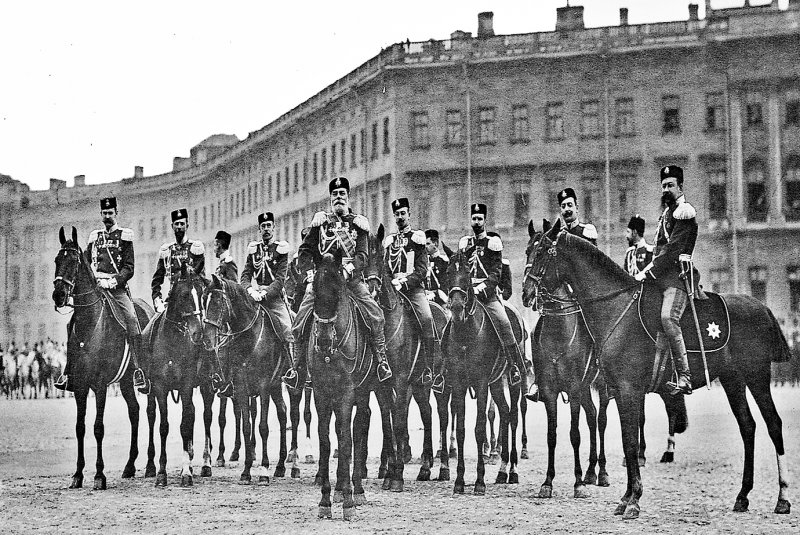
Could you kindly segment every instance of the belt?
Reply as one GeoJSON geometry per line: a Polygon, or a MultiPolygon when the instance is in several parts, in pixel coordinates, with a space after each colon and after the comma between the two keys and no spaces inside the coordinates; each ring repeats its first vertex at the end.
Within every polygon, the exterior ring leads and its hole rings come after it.
{"type": "Polygon", "coordinates": [[[472,278],[472,284],[475,285],[485,282],[488,279],[486,278],[472,278]]]}

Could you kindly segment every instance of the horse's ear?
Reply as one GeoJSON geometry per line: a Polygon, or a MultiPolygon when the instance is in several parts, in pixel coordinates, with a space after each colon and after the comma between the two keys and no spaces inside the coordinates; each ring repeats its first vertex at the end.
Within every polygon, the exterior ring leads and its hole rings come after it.
{"type": "Polygon", "coordinates": [[[385,234],[385,229],[383,223],[381,223],[378,228],[376,236],[378,240],[379,243],[382,244],[385,234]]]}
{"type": "Polygon", "coordinates": [[[63,246],[66,240],[65,236],[64,227],[62,226],[59,231],[59,240],[61,245],[63,246]]]}
{"type": "Polygon", "coordinates": [[[559,233],[562,227],[562,220],[559,218],[554,225],[553,224],[551,231],[552,229],[551,235],[555,235],[559,233]]]}
{"type": "Polygon", "coordinates": [[[72,239],[73,243],[78,244],[78,239],[77,228],[73,226],[72,229],[72,239]]]}
{"type": "Polygon", "coordinates": [[[222,287],[221,281],[217,274],[216,273],[212,273],[211,280],[209,284],[207,284],[214,288],[218,287],[222,287]]]}
{"type": "Polygon", "coordinates": [[[536,232],[534,225],[532,220],[529,220],[528,229],[529,237],[533,238],[535,236],[536,232]]]}
{"type": "Polygon", "coordinates": [[[545,233],[549,231],[552,227],[552,225],[548,219],[544,218],[543,221],[543,232],[545,233]]]}

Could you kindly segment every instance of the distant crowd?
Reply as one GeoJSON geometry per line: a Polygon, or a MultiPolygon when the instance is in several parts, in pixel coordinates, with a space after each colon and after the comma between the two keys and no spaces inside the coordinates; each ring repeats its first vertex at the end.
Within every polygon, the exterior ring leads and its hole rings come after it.
{"type": "Polygon", "coordinates": [[[53,388],[53,383],[60,375],[66,363],[66,346],[63,342],[59,343],[49,339],[32,343],[26,342],[19,346],[12,340],[8,345],[0,344],[0,390],[6,399],[64,397],[64,393],[57,391],[53,388]]]}

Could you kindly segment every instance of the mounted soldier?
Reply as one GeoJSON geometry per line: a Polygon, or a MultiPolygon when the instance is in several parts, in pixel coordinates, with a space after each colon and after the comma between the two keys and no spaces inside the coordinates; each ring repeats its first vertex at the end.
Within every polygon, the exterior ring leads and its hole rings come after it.
{"type": "Polygon", "coordinates": [[[266,313],[291,362],[295,362],[294,340],[291,315],[285,297],[284,286],[286,281],[290,246],[288,242],[275,239],[274,213],[266,212],[258,215],[258,223],[262,240],[249,242],[247,260],[241,275],[240,282],[252,299],[260,304],[266,313]]]}
{"type": "Polygon", "coordinates": [[[598,233],[596,227],[589,223],[582,223],[579,219],[579,211],[576,193],[573,188],[567,187],[557,194],[561,217],[565,223],[567,231],[572,234],[583,238],[589,241],[594,245],[597,246],[598,233]]]}
{"type": "Polygon", "coordinates": [[[629,275],[634,276],[646,267],[652,261],[653,253],[653,246],[647,243],[644,237],[645,229],[645,220],[637,214],[631,218],[626,229],[626,237],[629,246],[626,252],[623,266],[625,270],[629,275]]]}
{"type": "Polygon", "coordinates": [[[425,248],[426,242],[425,234],[420,230],[413,230],[410,224],[410,207],[408,198],[401,198],[392,201],[391,205],[397,227],[397,232],[386,236],[383,243],[385,254],[384,262],[390,276],[392,284],[396,290],[406,297],[413,310],[419,325],[423,346],[425,366],[422,376],[422,385],[431,384],[434,358],[437,343],[432,313],[423,285],[429,271],[428,256],[425,248]]]}
{"type": "Polygon", "coordinates": [[[696,219],[696,210],[687,202],[683,193],[683,169],[677,166],[665,166],[660,171],[660,178],[662,193],[662,203],[666,206],[659,220],[652,262],[633,277],[638,281],[654,280],[663,295],[661,310],[661,320],[663,331],[658,332],[656,340],[656,363],[664,351],[670,350],[678,377],[675,383],[669,382],[668,386],[672,388],[672,394],[692,394],[691,379],[686,348],[680,325],[680,319],[690,300],[683,278],[690,275],[693,269],[691,258],[698,234],[698,227],[696,219]]]}
{"type": "MultiPolygon", "coordinates": [[[[306,272],[300,272],[299,267],[298,253],[295,251],[289,264],[285,290],[292,311],[296,313],[298,309],[312,276],[313,270],[306,272]]],[[[301,243],[309,232],[309,227],[306,227],[301,230],[301,243]]]]}
{"type": "MultiPolygon", "coordinates": [[[[134,367],[133,383],[136,388],[145,386],[144,375],[139,365],[139,359],[142,355],[141,350],[141,331],[128,287],[128,281],[133,277],[135,264],[133,242],[134,234],[132,229],[119,227],[116,222],[118,214],[117,200],[114,196],[100,200],[101,214],[104,225],[103,229],[93,230],[90,234],[87,247],[87,252],[98,286],[108,298],[108,301],[114,309],[114,315],[122,321],[128,341],[134,367]]],[[[58,389],[72,391],[69,382],[69,362],[63,372],[54,385],[58,389]]]]}
{"type": "Polygon", "coordinates": [[[429,301],[433,301],[443,307],[446,305],[448,299],[447,294],[449,287],[447,283],[447,270],[452,252],[444,244],[440,243],[439,231],[432,229],[428,229],[425,231],[426,243],[426,252],[428,256],[428,269],[426,279],[426,296],[429,301]]]}
{"type": "MultiPolygon", "coordinates": [[[[343,266],[342,270],[351,294],[369,326],[373,356],[377,362],[377,376],[382,383],[393,375],[386,359],[383,312],[371,295],[363,278],[363,269],[367,267],[368,252],[369,223],[365,217],[353,213],[349,205],[349,182],[344,176],[330,180],[329,187],[331,212],[317,212],[312,221],[310,230],[298,250],[298,267],[300,272],[306,272],[321,264],[324,254],[341,253],[343,266]]],[[[302,334],[306,321],[313,311],[315,296],[312,285],[308,285],[293,326],[295,337],[299,338],[302,334]]],[[[301,359],[296,359],[284,378],[287,385],[293,388],[297,387],[297,370],[301,359]]]]}
{"type": "Polygon", "coordinates": [[[238,282],[238,268],[229,250],[231,239],[231,235],[223,230],[219,230],[216,234],[214,241],[214,253],[219,262],[215,272],[217,276],[234,282],[238,282]]]}

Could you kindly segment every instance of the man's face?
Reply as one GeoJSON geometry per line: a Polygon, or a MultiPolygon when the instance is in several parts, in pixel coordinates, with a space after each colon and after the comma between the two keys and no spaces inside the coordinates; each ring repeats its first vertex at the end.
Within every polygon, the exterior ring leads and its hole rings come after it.
{"type": "Polygon", "coordinates": [[[629,228],[627,228],[625,234],[627,241],[629,246],[634,246],[638,238],[638,233],[629,228]]]}
{"type": "Polygon", "coordinates": [[[337,188],[330,192],[330,201],[333,212],[337,215],[341,216],[347,213],[349,208],[349,194],[346,188],[337,188]]]}
{"type": "Polygon", "coordinates": [[[395,221],[398,229],[403,229],[407,227],[409,223],[410,212],[409,208],[404,207],[394,211],[395,221]]]}
{"type": "Polygon", "coordinates": [[[214,253],[216,258],[219,258],[226,249],[221,241],[217,239],[214,239],[214,253]]]}
{"type": "Polygon", "coordinates": [[[264,221],[259,226],[261,233],[262,239],[265,243],[271,240],[274,236],[275,229],[273,221],[264,221]]]}
{"type": "Polygon", "coordinates": [[[485,223],[485,216],[482,214],[473,214],[471,217],[471,225],[474,232],[477,235],[484,231],[485,223]]]}
{"type": "Polygon", "coordinates": [[[102,209],[101,214],[102,220],[105,226],[109,228],[113,226],[116,223],[117,211],[114,207],[114,209],[102,209]]]}
{"type": "Polygon", "coordinates": [[[671,205],[682,195],[682,187],[678,185],[677,179],[673,177],[663,179],[661,183],[662,193],[662,204],[671,205]]]}
{"type": "Polygon", "coordinates": [[[178,242],[182,241],[185,235],[188,225],[187,221],[185,219],[181,219],[173,222],[172,224],[172,228],[174,232],[175,237],[178,242]]]}
{"type": "Polygon", "coordinates": [[[432,255],[434,255],[438,250],[438,241],[435,241],[430,238],[426,238],[426,250],[427,254],[432,255]]]}
{"type": "Polygon", "coordinates": [[[578,210],[576,200],[570,197],[564,200],[560,205],[560,211],[561,215],[565,222],[565,223],[570,224],[577,220],[578,216],[578,210]]]}

